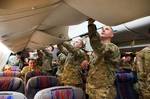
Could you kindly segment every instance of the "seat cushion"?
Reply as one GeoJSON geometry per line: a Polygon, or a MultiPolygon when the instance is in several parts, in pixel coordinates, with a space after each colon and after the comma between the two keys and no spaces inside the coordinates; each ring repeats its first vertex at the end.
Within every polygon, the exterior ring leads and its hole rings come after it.
{"type": "Polygon", "coordinates": [[[35,76],[37,77],[33,77],[30,82],[31,83],[29,83],[31,87],[35,89],[40,89],[38,90],[42,89],[54,86],[58,85],[58,79],[57,81],[56,77],[48,76],[35,76]]]}
{"type": "Polygon", "coordinates": [[[0,77],[0,91],[11,91],[24,92],[24,88],[22,87],[24,87],[22,79],[15,77],[0,77]]]}
{"type": "Polygon", "coordinates": [[[0,99],[27,99],[22,93],[9,91],[1,91],[0,94],[0,99]]]}
{"type": "Polygon", "coordinates": [[[44,89],[40,91],[35,95],[34,99],[85,99],[85,95],[82,89],[71,86],[56,86],[58,87],[53,87],[45,89],[44,89]]]}

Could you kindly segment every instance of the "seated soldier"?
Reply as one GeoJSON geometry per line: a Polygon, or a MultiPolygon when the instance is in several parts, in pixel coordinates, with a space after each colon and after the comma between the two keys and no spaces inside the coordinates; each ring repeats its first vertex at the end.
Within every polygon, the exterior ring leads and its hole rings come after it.
{"type": "Polygon", "coordinates": [[[23,76],[27,75],[25,74],[31,71],[40,72],[41,72],[40,68],[37,66],[36,65],[36,60],[34,59],[30,59],[28,63],[28,66],[26,66],[23,68],[21,72],[22,76],[23,76]]]}

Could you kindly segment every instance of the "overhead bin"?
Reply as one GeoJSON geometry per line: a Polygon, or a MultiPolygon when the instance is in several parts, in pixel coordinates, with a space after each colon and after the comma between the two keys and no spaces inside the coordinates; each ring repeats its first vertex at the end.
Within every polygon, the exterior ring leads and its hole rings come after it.
{"type": "MultiPolygon", "coordinates": [[[[66,29],[59,32],[54,28],[68,25],[75,24],[79,23],[87,19],[87,16],[84,15],[77,10],[71,7],[67,4],[65,3],[61,0],[0,0],[0,40],[5,44],[11,49],[14,51],[19,51],[24,48],[28,46],[25,45],[32,45],[30,43],[30,38],[32,38],[32,42],[34,42],[33,39],[35,40],[33,36],[36,30],[42,30],[47,31],[51,36],[51,34],[55,37],[59,39],[60,35],[63,38],[68,38],[67,32],[65,33],[63,32],[67,30],[66,29]],[[16,45],[14,44],[18,42],[20,42],[20,43],[16,45]],[[57,32],[53,33],[55,29],[57,32]],[[30,34],[27,36],[25,36],[25,34],[30,34]],[[18,39],[21,38],[22,38],[22,40],[18,39]]],[[[42,46],[39,46],[35,48],[38,48],[42,46]]],[[[57,40],[56,38],[55,42],[57,40]]],[[[31,48],[33,47],[31,46],[30,46],[31,48]]]]}
{"type": "MultiPolygon", "coordinates": [[[[55,10],[54,9],[58,4],[59,3],[55,3],[56,5],[51,4],[51,2],[48,3],[49,0],[44,0],[45,1],[45,6],[42,2],[43,0],[39,0],[40,1],[41,1],[41,3],[37,3],[37,4],[35,7],[36,2],[34,4],[33,1],[38,1],[38,0],[27,0],[28,1],[32,1],[33,4],[30,4],[30,2],[26,2],[26,4],[21,3],[23,4],[21,5],[28,5],[29,3],[30,7],[29,6],[22,8],[15,9],[16,6],[16,8],[18,7],[20,3],[17,3],[17,1],[26,1],[26,0],[10,0],[12,1],[16,1],[16,2],[13,3],[15,4],[14,7],[11,9],[0,9],[0,35],[15,33],[29,31],[36,29],[42,21],[46,18],[49,13],[49,11],[55,10]],[[4,12],[6,13],[3,13],[4,12]]],[[[57,0],[52,0],[55,1],[57,0]]],[[[5,0],[7,1],[9,0],[5,0]]],[[[0,3],[1,5],[1,1],[0,3]]]]}
{"type": "Polygon", "coordinates": [[[143,33],[140,35],[143,35],[148,38],[150,38],[150,16],[147,16],[139,19],[133,20],[135,21],[128,22],[124,24],[128,29],[138,34],[143,33]]]}
{"type": "Polygon", "coordinates": [[[50,44],[55,44],[61,42],[65,41],[63,40],[65,39],[58,38],[54,36],[52,36],[44,32],[40,31],[36,31],[32,36],[27,46],[26,47],[26,48],[35,49],[45,48],[46,47],[50,44]]]}
{"type": "Polygon", "coordinates": [[[0,0],[0,40],[7,46],[14,51],[19,51],[23,49],[27,44],[29,39],[31,38],[32,34],[39,25],[48,15],[50,11],[53,11],[60,3],[60,1],[58,0],[0,0]],[[27,34],[29,36],[24,36],[27,34]],[[19,42],[19,44],[15,44],[19,42]],[[28,40],[26,40],[27,38],[28,40]]]}
{"type": "Polygon", "coordinates": [[[150,5],[150,0],[64,0],[67,4],[76,9],[85,15],[86,15],[95,19],[107,25],[116,25],[127,22],[131,21],[138,18],[143,17],[150,15],[150,8],[149,3],[150,5]]]}
{"type": "Polygon", "coordinates": [[[9,49],[13,51],[13,52],[17,52],[23,50],[26,46],[30,39],[32,35],[32,32],[24,34],[22,36],[16,37],[18,36],[14,37],[10,37],[10,38],[3,41],[2,41],[5,45],[9,47],[9,49]]]}
{"type": "Polygon", "coordinates": [[[117,44],[117,45],[121,47],[121,50],[127,50],[134,49],[134,48],[138,50],[139,49],[143,48],[145,46],[150,44],[150,38],[149,40],[150,36],[150,16],[148,16],[146,17],[140,18],[126,23],[120,24],[122,25],[113,26],[113,28],[116,32],[114,38],[113,37],[113,42],[117,44]],[[138,46],[139,45],[141,46],[138,46]]]}
{"type": "MultiPolygon", "coordinates": [[[[12,12],[13,13],[12,11],[19,12],[23,10],[25,11],[30,10],[31,7],[32,9],[35,8],[39,8],[47,6],[54,5],[59,2],[61,1],[59,0],[0,0],[0,9],[3,10],[12,10],[8,13],[12,12]]],[[[4,12],[7,13],[9,12],[4,12]]]]}
{"type": "MultiPolygon", "coordinates": [[[[43,30],[51,28],[49,27],[53,27],[64,26],[75,25],[87,20],[88,18],[88,17],[79,11],[73,8],[69,5],[63,2],[60,4],[62,5],[57,6],[57,8],[53,11],[50,12],[49,10],[49,14],[48,16],[41,24],[38,29],[43,30]]],[[[62,1],[63,1],[64,0],[60,0],[62,1]]]]}
{"type": "Polygon", "coordinates": [[[150,44],[142,44],[140,45],[130,46],[126,46],[120,47],[120,51],[123,52],[135,52],[139,51],[148,46],[150,46],[150,44]]]}
{"type": "Polygon", "coordinates": [[[117,45],[121,45],[129,41],[131,41],[137,38],[137,34],[133,32],[128,30],[124,25],[125,24],[121,24],[121,25],[114,26],[112,27],[114,31],[115,30],[114,36],[115,35],[113,38],[113,42],[117,44],[117,45]]]}

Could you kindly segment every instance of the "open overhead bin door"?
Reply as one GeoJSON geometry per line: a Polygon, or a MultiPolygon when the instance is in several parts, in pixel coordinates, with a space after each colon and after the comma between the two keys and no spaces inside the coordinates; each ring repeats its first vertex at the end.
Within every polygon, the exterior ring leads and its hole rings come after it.
{"type": "Polygon", "coordinates": [[[138,18],[144,17],[150,15],[150,8],[149,3],[150,5],[150,0],[64,0],[67,4],[76,9],[82,13],[99,21],[105,24],[110,25],[116,25],[130,21],[131,21],[138,18]]]}
{"type": "MultiPolygon", "coordinates": [[[[0,0],[0,40],[5,44],[11,49],[16,52],[21,50],[25,48],[28,43],[30,43],[30,38],[33,38],[32,35],[35,31],[40,30],[45,31],[52,31],[50,30],[56,27],[80,23],[81,22],[87,19],[87,16],[84,15],[77,10],[71,7],[67,4],[65,3],[61,0],[0,0]],[[13,44],[15,43],[16,43],[19,42],[19,44],[13,44]],[[19,39],[20,37],[21,39],[21,40],[19,39]],[[24,36],[27,35],[29,36],[24,36]]],[[[60,37],[60,35],[54,34],[52,34],[53,36],[60,37]]],[[[67,37],[66,34],[68,33],[65,33],[63,37],[67,37]]],[[[61,33],[60,31],[59,34],[61,33]]],[[[63,31],[62,34],[63,36],[63,31]]],[[[49,33],[50,36],[50,32],[49,33]]]]}

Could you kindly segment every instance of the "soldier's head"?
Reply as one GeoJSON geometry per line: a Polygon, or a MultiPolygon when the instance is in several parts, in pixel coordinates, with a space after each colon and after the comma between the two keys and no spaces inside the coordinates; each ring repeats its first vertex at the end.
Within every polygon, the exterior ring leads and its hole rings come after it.
{"type": "Polygon", "coordinates": [[[135,57],[135,53],[131,52],[126,52],[122,54],[122,61],[125,62],[132,62],[133,61],[135,57]]]}
{"type": "Polygon", "coordinates": [[[84,46],[84,42],[83,42],[82,38],[77,38],[73,40],[73,46],[76,48],[82,48],[84,46]]]}
{"type": "Polygon", "coordinates": [[[106,26],[102,27],[102,28],[100,32],[99,31],[100,37],[102,40],[108,39],[111,39],[114,35],[112,28],[109,26],[106,26]]]}

